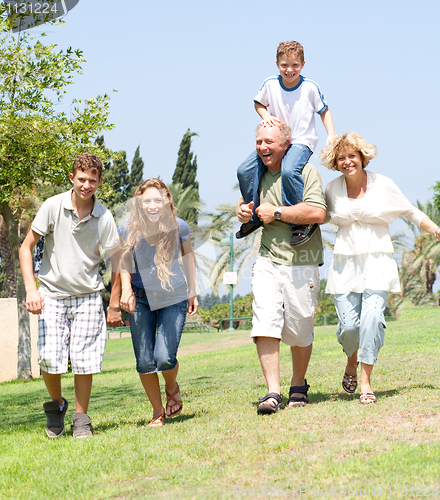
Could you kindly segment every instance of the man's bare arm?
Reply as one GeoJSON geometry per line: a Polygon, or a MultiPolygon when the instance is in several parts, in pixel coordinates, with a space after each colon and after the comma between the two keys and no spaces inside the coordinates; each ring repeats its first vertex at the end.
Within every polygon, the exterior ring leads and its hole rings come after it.
{"type": "MultiPolygon", "coordinates": [[[[293,206],[281,206],[281,221],[291,224],[301,225],[305,225],[317,223],[320,224],[324,223],[326,215],[326,211],[322,208],[309,205],[304,201],[293,206]]],[[[267,224],[273,222],[275,218],[274,214],[277,207],[269,203],[264,203],[256,209],[257,215],[263,223],[267,224]]]]}
{"type": "Polygon", "coordinates": [[[238,218],[239,222],[244,223],[248,223],[251,218],[253,214],[253,209],[254,203],[252,200],[250,203],[246,204],[242,198],[237,202],[236,207],[236,211],[238,218]]]}

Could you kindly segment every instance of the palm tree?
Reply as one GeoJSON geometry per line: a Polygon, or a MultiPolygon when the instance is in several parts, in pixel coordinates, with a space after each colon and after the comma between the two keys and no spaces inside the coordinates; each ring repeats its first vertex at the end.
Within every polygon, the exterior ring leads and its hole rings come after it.
{"type": "MultiPolygon", "coordinates": [[[[395,239],[399,242],[402,253],[402,259],[399,273],[402,285],[402,296],[410,300],[414,305],[433,304],[437,304],[437,301],[433,294],[433,288],[436,278],[436,274],[440,265],[440,247],[437,240],[424,231],[420,230],[412,223],[403,218],[415,238],[412,247],[408,244],[408,240],[399,234],[395,239]]],[[[424,205],[417,201],[417,207],[438,224],[440,223],[440,211],[432,202],[428,201],[424,205]]]]}
{"type": "Polygon", "coordinates": [[[198,216],[202,211],[204,207],[203,202],[199,200],[197,192],[193,186],[189,186],[185,188],[179,183],[167,185],[172,195],[177,216],[184,220],[192,227],[196,226],[198,221],[198,216]]]}
{"type": "Polygon", "coordinates": [[[327,248],[331,251],[333,251],[335,238],[336,236],[337,230],[337,226],[328,223],[326,224],[325,224],[320,227],[321,233],[321,237],[323,246],[327,248]]]}
{"type": "MultiPolygon", "coordinates": [[[[210,287],[210,270],[213,264],[213,260],[208,257],[203,251],[202,247],[206,244],[211,242],[212,229],[212,224],[203,224],[202,221],[206,221],[211,222],[214,217],[211,213],[207,213],[203,211],[205,205],[199,198],[193,186],[189,186],[185,189],[181,183],[171,183],[168,187],[173,197],[173,201],[176,211],[176,215],[187,222],[191,230],[191,239],[196,257],[196,270],[197,288],[202,291],[210,287]]],[[[216,224],[221,223],[216,220],[216,224]]]]}
{"type": "MultiPolygon", "coordinates": [[[[220,248],[220,243],[223,238],[228,237],[238,223],[235,206],[231,204],[222,204],[216,208],[216,213],[207,215],[211,222],[210,226],[211,236],[210,241],[215,247],[220,248]]],[[[234,267],[238,274],[238,281],[241,279],[250,262],[255,256],[258,250],[260,238],[260,229],[247,237],[237,242],[233,247],[234,257],[234,267]]],[[[218,295],[218,288],[222,281],[223,272],[230,270],[230,252],[222,252],[218,259],[212,260],[208,263],[209,273],[209,280],[213,294],[218,295]]]]}

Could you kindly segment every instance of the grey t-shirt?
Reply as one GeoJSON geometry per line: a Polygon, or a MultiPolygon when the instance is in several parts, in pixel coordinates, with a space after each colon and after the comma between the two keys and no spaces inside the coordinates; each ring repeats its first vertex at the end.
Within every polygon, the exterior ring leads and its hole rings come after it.
{"type": "Polygon", "coordinates": [[[71,197],[72,190],[49,198],[44,202],[31,226],[32,230],[45,237],[43,260],[39,275],[40,283],[39,291],[44,295],[54,299],[62,299],[72,296],[83,296],[102,290],[104,286],[99,270],[99,263],[101,258],[100,247],[104,250],[110,250],[116,248],[119,244],[119,238],[114,220],[110,212],[95,198],[94,206],[91,214],[80,220],[74,212],[71,197]]]}

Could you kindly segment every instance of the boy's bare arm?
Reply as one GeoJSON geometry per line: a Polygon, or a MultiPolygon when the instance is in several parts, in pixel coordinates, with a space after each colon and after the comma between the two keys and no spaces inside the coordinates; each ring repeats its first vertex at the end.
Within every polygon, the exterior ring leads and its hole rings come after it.
{"type": "Polygon", "coordinates": [[[281,121],[277,119],[278,118],[272,116],[267,110],[267,108],[263,105],[255,101],[254,106],[257,112],[262,119],[261,125],[267,124],[271,126],[276,126],[281,121]]]}
{"type": "Polygon", "coordinates": [[[327,136],[326,145],[332,140],[335,135],[335,129],[333,121],[332,116],[329,109],[327,109],[320,115],[323,124],[327,132],[327,136]]]}
{"type": "Polygon", "coordinates": [[[33,314],[41,314],[44,308],[44,299],[38,291],[36,285],[33,270],[33,266],[32,253],[41,236],[31,229],[28,233],[20,248],[19,257],[26,293],[26,309],[33,314]]]}
{"type": "Polygon", "coordinates": [[[132,260],[132,256],[130,252],[125,252],[120,261],[120,275],[121,283],[120,306],[121,308],[131,314],[133,315],[136,303],[136,299],[131,286],[132,260]]]}
{"type": "Polygon", "coordinates": [[[122,271],[121,275],[121,281],[122,291],[120,303],[122,308],[130,314],[134,314],[135,307],[136,303],[136,299],[131,286],[131,274],[126,271],[122,271]]]}
{"type": "Polygon", "coordinates": [[[108,326],[113,327],[118,327],[122,325],[122,321],[120,305],[121,288],[120,261],[120,251],[118,250],[110,253],[110,257],[112,265],[112,281],[111,294],[109,304],[109,309],[107,315],[107,322],[108,326]]]}

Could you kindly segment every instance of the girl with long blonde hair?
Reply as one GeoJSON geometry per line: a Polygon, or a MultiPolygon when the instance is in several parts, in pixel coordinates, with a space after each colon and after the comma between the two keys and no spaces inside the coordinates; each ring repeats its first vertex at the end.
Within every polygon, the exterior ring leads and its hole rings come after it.
{"type": "MultiPolygon", "coordinates": [[[[176,217],[172,196],[168,188],[160,179],[152,178],[142,183],[136,190],[129,215],[119,228],[119,232],[124,242],[123,260],[121,276],[122,292],[120,300],[120,307],[130,313],[129,320],[132,339],[136,360],[136,368],[147,395],[153,407],[153,418],[148,426],[163,426],[167,417],[177,416],[182,410],[182,402],[177,377],[179,366],[176,356],[187,312],[191,315],[197,313],[198,305],[195,289],[195,260],[191,242],[189,225],[184,221],[176,217]],[[158,373],[163,374],[167,399],[166,408],[163,408],[158,373]],[[183,273],[179,263],[179,255],[183,262],[183,273]]],[[[119,286],[113,286],[110,307],[114,306],[121,291],[119,286]]]]}

